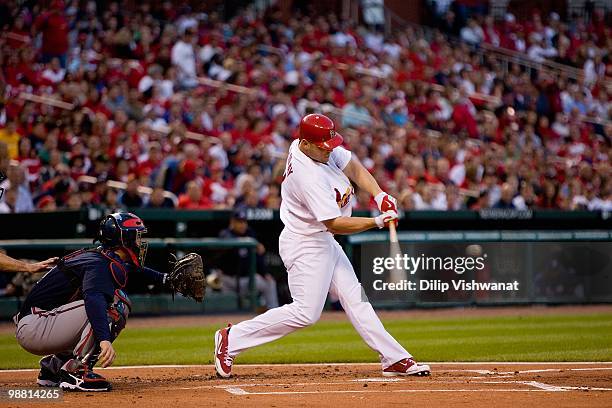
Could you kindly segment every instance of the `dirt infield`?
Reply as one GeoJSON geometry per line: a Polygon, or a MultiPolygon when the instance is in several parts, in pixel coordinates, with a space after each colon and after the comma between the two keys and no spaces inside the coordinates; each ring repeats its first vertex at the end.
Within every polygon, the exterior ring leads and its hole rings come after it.
{"type": "MultiPolygon", "coordinates": [[[[212,366],[174,366],[114,367],[98,371],[113,382],[114,390],[108,393],[65,393],[61,407],[94,406],[98,408],[154,407],[179,408],[202,406],[268,406],[281,408],[299,406],[329,406],[335,408],[349,406],[415,406],[489,408],[493,406],[533,406],[538,408],[585,407],[612,407],[612,362],[602,363],[433,363],[431,377],[387,378],[381,376],[380,366],[376,364],[245,365],[238,364],[234,370],[235,378],[223,380],[216,377],[212,366]]],[[[380,312],[382,319],[414,317],[427,318],[557,314],[608,313],[612,310],[610,305],[592,306],[477,308],[380,312]]],[[[0,406],[55,406],[48,403],[8,400],[6,396],[9,389],[35,389],[36,370],[0,370],[0,406]]],[[[222,325],[229,321],[239,321],[248,316],[226,315],[131,319],[128,327],[174,327],[211,324],[222,325]]],[[[323,320],[347,319],[343,313],[324,313],[323,320]]],[[[13,324],[0,325],[0,332],[14,332],[13,324]]]]}
{"type": "MultiPolygon", "coordinates": [[[[99,408],[123,406],[148,408],[165,406],[184,407],[207,406],[268,406],[272,407],[305,406],[373,406],[377,405],[446,406],[468,406],[473,408],[497,406],[578,407],[610,407],[612,399],[612,363],[441,363],[432,365],[432,377],[382,377],[378,364],[260,365],[236,365],[233,379],[223,380],[216,377],[212,366],[154,367],[118,367],[99,371],[113,382],[114,390],[108,393],[66,393],[63,397],[62,407],[95,406],[99,408]]],[[[0,371],[0,386],[5,396],[7,389],[31,388],[37,374],[35,370],[0,371]]],[[[7,406],[41,406],[39,402],[24,404],[2,398],[0,404],[7,406]]]]}

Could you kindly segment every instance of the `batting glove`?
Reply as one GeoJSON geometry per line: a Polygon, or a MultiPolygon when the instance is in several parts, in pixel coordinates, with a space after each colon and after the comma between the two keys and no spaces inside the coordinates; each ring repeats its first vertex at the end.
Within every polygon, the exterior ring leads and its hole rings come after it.
{"type": "Polygon", "coordinates": [[[384,192],[380,192],[382,193],[377,194],[374,198],[379,210],[382,212],[393,211],[396,213],[398,212],[397,207],[397,201],[394,197],[384,192]]]}
{"type": "Polygon", "coordinates": [[[375,222],[379,229],[381,229],[386,226],[391,222],[394,222],[397,227],[398,221],[398,213],[395,211],[390,211],[392,210],[384,212],[383,213],[374,218],[375,222]]]}

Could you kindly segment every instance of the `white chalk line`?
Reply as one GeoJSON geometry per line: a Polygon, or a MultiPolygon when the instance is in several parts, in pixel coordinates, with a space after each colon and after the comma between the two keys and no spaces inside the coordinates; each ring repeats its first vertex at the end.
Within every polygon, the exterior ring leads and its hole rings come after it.
{"type": "MultiPolygon", "coordinates": [[[[212,388],[220,388],[233,395],[285,395],[308,394],[335,394],[358,393],[408,393],[431,392],[538,392],[550,392],[589,391],[612,391],[612,388],[596,387],[588,387],[558,386],[535,381],[472,381],[477,384],[501,384],[524,385],[533,388],[528,388],[520,389],[516,388],[506,389],[501,388],[471,389],[402,389],[396,390],[392,389],[376,390],[327,390],[305,391],[259,391],[253,392],[244,390],[243,387],[268,386],[273,386],[314,385],[344,385],[352,383],[348,381],[341,383],[313,383],[291,384],[251,384],[227,386],[217,386],[212,388]]],[[[462,383],[465,381],[455,380],[450,380],[445,383],[462,383]]],[[[427,383],[427,381],[409,381],[411,383],[427,383]]]]}
{"type": "MultiPolygon", "coordinates": [[[[405,381],[404,379],[392,378],[371,378],[367,379],[359,379],[335,382],[315,382],[293,383],[248,383],[224,385],[205,385],[189,387],[180,387],[181,390],[206,389],[225,389],[239,387],[237,388],[252,387],[276,387],[309,386],[332,385],[345,385],[350,384],[355,385],[359,382],[375,382],[382,383],[384,382],[393,383],[405,381]]],[[[431,381],[425,380],[411,380],[410,383],[431,383],[431,381]]],[[[465,381],[457,381],[461,383],[465,381]]]]}
{"type": "MultiPolygon", "coordinates": [[[[432,384],[431,380],[405,379],[380,377],[382,378],[373,378],[355,379],[343,381],[327,382],[313,382],[291,383],[248,383],[220,385],[205,385],[177,388],[183,390],[206,389],[250,388],[255,387],[291,387],[310,386],[333,385],[356,385],[359,383],[389,383],[408,382],[411,384],[432,384]]],[[[460,379],[438,379],[437,383],[465,383],[466,379],[470,379],[472,383],[487,384],[522,384],[527,385],[544,384],[531,381],[510,380],[506,381],[501,380],[488,380],[487,377],[463,377],[460,379]]],[[[510,377],[501,377],[494,378],[512,378],[510,377]]]]}
{"type": "Polygon", "coordinates": [[[612,367],[591,367],[589,368],[570,368],[548,369],[527,370],[513,371],[507,371],[485,370],[472,370],[468,369],[464,370],[459,370],[455,369],[445,370],[443,371],[450,372],[473,372],[478,374],[487,375],[508,375],[517,374],[536,373],[551,372],[574,371],[589,371],[608,370],[612,370],[612,367]]]}
{"type": "Polygon", "coordinates": [[[234,395],[286,395],[311,394],[342,394],[365,393],[452,393],[456,392],[467,393],[504,392],[552,392],[541,389],[412,389],[390,390],[341,390],[319,391],[288,391],[266,392],[247,392],[241,389],[235,389],[236,393],[231,392],[234,395]]]}
{"type": "MultiPolygon", "coordinates": [[[[218,389],[227,390],[231,388],[242,388],[265,387],[293,387],[339,385],[350,385],[357,386],[356,380],[348,380],[350,381],[332,382],[321,382],[299,383],[249,383],[225,385],[204,385],[188,387],[181,387],[177,389],[183,390],[210,389],[218,389]]],[[[410,379],[410,384],[415,384],[419,383],[424,384],[432,384],[432,381],[426,380],[414,380],[410,379]]],[[[465,383],[465,380],[445,380],[444,383],[465,383]]],[[[475,383],[500,383],[502,382],[473,381],[475,383]]],[[[391,381],[386,381],[390,383],[403,381],[405,380],[391,379],[391,381]]],[[[477,380],[479,379],[482,381],[483,377],[471,377],[477,380]]],[[[376,382],[381,383],[385,381],[367,381],[368,382],[376,382]]],[[[523,383],[519,381],[514,381],[517,383],[523,383]]],[[[360,380],[365,383],[366,381],[360,380]]],[[[513,382],[507,382],[510,383],[515,383],[513,382]]]]}
{"type": "Polygon", "coordinates": [[[228,392],[233,395],[248,395],[252,393],[250,393],[245,391],[241,388],[235,387],[229,387],[225,390],[228,392]]]}
{"type": "Polygon", "coordinates": [[[564,387],[547,384],[541,382],[533,381],[481,381],[478,383],[487,384],[521,384],[529,386],[548,391],[558,392],[559,391],[568,391],[564,387]]]}
{"type": "MultiPolygon", "coordinates": [[[[295,387],[320,386],[341,385],[355,385],[366,382],[379,383],[405,382],[410,384],[436,384],[426,380],[420,380],[410,379],[408,383],[405,379],[389,378],[366,378],[335,382],[282,383],[250,383],[223,385],[208,385],[189,387],[181,387],[180,390],[209,389],[220,389],[234,395],[283,395],[300,394],[364,392],[364,390],[341,390],[293,391],[247,391],[243,388],[263,387],[275,388],[282,387],[286,388],[295,387]]],[[[501,380],[489,380],[484,377],[468,377],[472,379],[471,383],[476,384],[486,384],[523,385],[534,388],[538,391],[557,392],[564,392],[577,390],[612,391],[612,388],[580,386],[582,387],[566,386],[558,386],[535,381],[501,380]]],[[[370,392],[424,392],[427,390],[400,390],[387,389],[383,390],[367,390],[370,392]]],[[[466,379],[448,379],[437,383],[456,384],[464,384],[466,379]]],[[[449,392],[454,390],[444,389],[428,389],[428,391],[435,392],[449,392]]],[[[498,389],[492,388],[485,391],[498,392],[507,392],[507,389],[498,389]]],[[[530,389],[519,389],[522,391],[530,391],[530,389]]],[[[460,391],[463,392],[468,392],[468,390],[460,391]]],[[[515,389],[516,392],[520,391],[515,389]]]]}
{"type": "MultiPolygon", "coordinates": [[[[505,366],[528,365],[612,365],[612,361],[604,362],[585,362],[580,362],[436,362],[424,363],[433,366],[487,365],[500,365],[505,366]]],[[[286,364],[279,363],[275,364],[237,364],[236,367],[255,368],[259,367],[263,368],[268,367],[325,367],[329,366],[334,367],[359,366],[376,366],[380,367],[380,363],[292,363],[286,364]]],[[[196,368],[209,369],[215,366],[212,364],[201,364],[197,365],[136,365],[108,367],[100,370],[122,370],[145,369],[169,369],[174,368],[178,369],[191,368],[196,368]]],[[[30,368],[28,369],[0,369],[0,374],[5,373],[34,372],[39,372],[38,368],[30,368]]],[[[582,370],[587,370],[590,368],[585,368],[582,370]]]]}
{"type": "Polygon", "coordinates": [[[612,391],[612,388],[598,387],[578,386],[563,386],[561,387],[567,390],[571,390],[590,391],[612,391]]]}
{"type": "Polygon", "coordinates": [[[382,383],[391,382],[398,382],[405,381],[404,379],[398,378],[381,377],[378,377],[374,378],[366,378],[349,380],[352,382],[384,382],[382,383]]]}
{"type": "Polygon", "coordinates": [[[604,367],[600,368],[578,368],[570,369],[573,371],[583,371],[600,370],[612,370],[612,367],[604,367]]]}
{"type": "MultiPolygon", "coordinates": [[[[463,380],[470,379],[475,379],[480,380],[484,378],[486,378],[482,376],[468,376],[464,377],[459,377],[463,380]]],[[[512,375],[497,375],[493,378],[513,378],[516,376],[512,375]]]]}
{"type": "Polygon", "coordinates": [[[526,381],[521,383],[531,386],[542,389],[547,391],[551,391],[555,392],[560,391],[569,391],[563,387],[543,383],[535,381],[526,381]]]}

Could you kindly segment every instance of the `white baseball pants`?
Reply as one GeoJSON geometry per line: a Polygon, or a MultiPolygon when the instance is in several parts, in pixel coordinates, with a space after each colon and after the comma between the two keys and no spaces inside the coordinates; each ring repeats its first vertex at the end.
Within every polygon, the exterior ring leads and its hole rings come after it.
{"type": "Polygon", "coordinates": [[[236,324],[230,329],[228,353],[233,357],[245,350],[280,338],[296,330],[316,323],[321,315],[328,293],[338,298],[350,321],[368,346],[379,354],[383,369],[403,359],[411,356],[385,329],[370,303],[362,299],[362,288],[345,253],[329,232],[322,232],[307,236],[293,233],[284,228],[279,239],[279,250],[288,274],[288,282],[293,301],[292,303],[270,310],[250,320],[236,324]]]}

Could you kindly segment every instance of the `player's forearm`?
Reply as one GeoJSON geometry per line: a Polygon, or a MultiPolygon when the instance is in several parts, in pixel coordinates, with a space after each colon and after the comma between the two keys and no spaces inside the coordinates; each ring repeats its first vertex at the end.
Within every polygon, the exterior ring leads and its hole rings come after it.
{"type": "Polygon", "coordinates": [[[148,280],[155,283],[164,284],[165,282],[166,276],[167,274],[157,271],[151,268],[146,267],[142,267],[141,269],[143,274],[147,277],[148,280]]]}
{"type": "Polygon", "coordinates": [[[350,234],[362,232],[373,228],[377,227],[376,223],[374,218],[358,217],[339,217],[325,222],[324,222],[329,231],[334,234],[350,234]]]}
{"type": "Polygon", "coordinates": [[[365,167],[356,159],[352,158],[350,162],[347,166],[348,167],[347,176],[361,189],[365,190],[373,196],[375,196],[381,192],[382,190],[375,179],[365,167]]]}
{"type": "Polygon", "coordinates": [[[0,253],[0,272],[29,272],[31,269],[31,264],[21,261],[12,258],[7,255],[0,253]]]}

